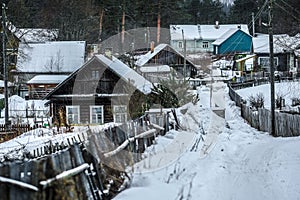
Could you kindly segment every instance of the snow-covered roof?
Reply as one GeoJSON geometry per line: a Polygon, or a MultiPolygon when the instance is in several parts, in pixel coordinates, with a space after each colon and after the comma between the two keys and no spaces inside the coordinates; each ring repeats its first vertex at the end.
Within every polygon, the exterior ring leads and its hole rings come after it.
{"type": "Polygon", "coordinates": [[[209,25],[202,25],[198,24],[200,25],[170,25],[170,32],[171,40],[183,40],[183,35],[186,40],[200,40],[198,39],[207,40],[215,40],[219,38],[227,32],[228,30],[233,29],[239,28],[246,33],[249,34],[249,30],[247,24],[229,24],[209,25]]]}
{"type": "MultiPolygon", "coordinates": [[[[300,33],[295,36],[290,36],[286,34],[280,34],[278,35],[274,35],[273,38],[274,53],[279,53],[290,52],[294,51],[296,55],[300,55],[300,33]]],[[[253,43],[254,53],[269,53],[269,35],[267,34],[262,34],[258,33],[256,37],[253,37],[253,43]]]]}
{"type": "Polygon", "coordinates": [[[24,43],[20,43],[19,48],[19,53],[17,59],[17,70],[23,72],[72,72],[80,67],[84,63],[85,49],[85,41],[56,41],[54,42],[32,43],[28,44],[24,43]]]}
{"type": "MultiPolygon", "coordinates": [[[[230,28],[229,30],[225,32],[225,33],[212,43],[214,45],[220,45],[224,42],[234,34],[241,29],[237,28],[230,28]]],[[[242,30],[241,30],[241,31],[245,32],[242,30]]],[[[247,33],[246,33],[246,34],[250,35],[247,33]]]]}
{"type": "Polygon", "coordinates": [[[247,55],[244,57],[236,60],[237,63],[248,60],[249,59],[253,58],[257,55],[255,54],[251,54],[253,55],[247,55]]]}
{"type": "Polygon", "coordinates": [[[105,56],[101,54],[94,56],[97,58],[101,61],[109,68],[125,81],[129,82],[140,91],[145,94],[147,94],[151,93],[152,85],[152,83],[147,80],[142,76],[115,57],[112,57],[112,59],[110,59],[105,56]]]}
{"type": "Polygon", "coordinates": [[[158,45],[154,48],[153,52],[149,51],[146,54],[138,56],[136,62],[134,63],[138,66],[143,66],[151,59],[161,51],[165,48],[168,47],[178,54],[179,55],[183,57],[183,55],[179,52],[170,46],[171,45],[165,44],[160,44],[158,45]]]}
{"type": "Polygon", "coordinates": [[[69,76],[65,75],[37,75],[32,78],[32,79],[27,82],[27,84],[58,84],[64,80],[69,76]]]}
{"type": "Polygon", "coordinates": [[[22,42],[31,43],[43,42],[50,41],[54,41],[58,38],[59,30],[57,29],[21,29],[23,28],[16,30],[15,34],[22,42]]]}
{"type": "Polygon", "coordinates": [[[169,66],[167,65],[155,65],[153,66],[144,66],[139,68],[139,70],[143,73],[148,73],[159,72],[157,73],[162,72],[170,72],[171,70],[169,66]]]}
{"type": "Polygon", "coordinates": [[[166,47],[170,45],[167,44],[161,44],[157,45],[154,49],[153,52],[150,51],[143,55],[138,56],[137,60],[135,64],[138,66],[142,66],[144,65],[152,58],[162,50],[166,47]]]}

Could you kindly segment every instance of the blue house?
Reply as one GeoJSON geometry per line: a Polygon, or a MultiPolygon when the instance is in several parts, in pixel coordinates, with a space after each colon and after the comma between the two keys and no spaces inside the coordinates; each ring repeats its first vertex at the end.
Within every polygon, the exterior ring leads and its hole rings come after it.
{"type": "Polygon", "coordinates": [[[218,39],[212,43],[213,45],[213,53],[216,55],[225,54],[244,53],[250,53],[252,46],[252,36],[242,30],[238,28],[234,28],[229,30],[225,33],[218,39]]]}

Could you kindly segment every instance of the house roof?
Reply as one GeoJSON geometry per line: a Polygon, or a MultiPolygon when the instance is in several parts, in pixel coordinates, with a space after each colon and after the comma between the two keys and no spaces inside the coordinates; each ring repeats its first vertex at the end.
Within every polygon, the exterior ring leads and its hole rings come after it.
{"type": "Polygon", "coordinates": [[[27,84],[58,84],[64,80],[69,76],[65,75],[37,75],[32,78],[32,79],[27,82],[27,84]]]}
{"type": "Polygon", "coordinates": [[[84,63],[85,49],[85,41],[56,41],[54,42],[32,43],[27,44],[25,43],[20,43],[19,48],[19,53],[17,59],[17,70],[23,72],[37,72],[35,73],[44,72],[66,72],[70,73],[77,69],[84,63]]]}
{"type": "Polygon", "coordinates": [[[214,45],[220,45],[224,42],[234,34],[239,31],[241,31],[250,36],[248,33],[246,33],[242,30],[238,28],[230,28],[229,30],[225,32],[225,33],[212,43],[214,45]]]}
{"type": "Polygon", "coordinates": [[[198,24],[200,25],[170,25],[170,32],[171,40],[183,40],[183,35],[186,40],[200,40],[198,39],[207,40],[215,40],[219,38],[226,33],[229,29],[237,28],[241,27],[239,28],[245,32],[245,33],[249,34],[249,30],[247,24],[229,24],[209,25],[202,25],[198,24]]]}
{"type": "MultiPolygon", "coordinates": [[[[278,35],[273,35],[274,53],[279,53],[290,52],[294,51],[296,55],[300,56],[300,34],[298,34],[294,36],[290,36],[286,34],[280,34],[278,35]]],[[[257,37],[253,37],[253,43],[254,53],[269,53],[269,36],[270,35],[266,34],[257,33],[257,37]]]]}
{"type": "MultiPolygon", "coordinates": [[[[109,69],[115,73],[121,78],[128,83],[132,84],[133,86],[141,92],[145,94],[150,94],[153,86],[152,83],[147,80],[142,76],[115,57],[113,55],[111,60],[105,56],[101,54],[98,55],[95,55],[82,66],[78,69],[73,72],[52,91],[44,98],[47,99],[61,87],[69,80],[75,76],[77,74],[91,62],[91,61],[96,60],[102,63],[109,69]]],[[[114,94],[103,94],[106,96],[114,96],[114,94]]],[[[59,95],[62,96],[73,96],[71,95],[59,95]]],[[[98,96],[103,96],[102,94],[98,94],[98,96]]],[[[82,95],[86,97],[86,94],[82,95]]]]}
{"type": "Polygon", "coordinates": [[[136,88],[140,91],[145,94],[147,94],[151,93],[152,85],[152,83],[147,80],[142,76],[115,57],[112,57],[112,59],[110,59],[105,56],[101,54],[100,55],[96,55],[96,59],[97,58],[101,61],[106,64],[106,66],[116,73],[120,77],[127,82],[129,82],[136,88]]]}
{"type": "MultiPolygon", "coordinates": [[[[161,44],[157,45],[154,49],[153,52],[149,51],[145,54],[144,55],[140,55],[138,56],[136,61],[135,63],[136,65],[141,67],[142,66],[143,66],[155,56],[160,52],[167,47],[168,47],[177,54],[182,57],[185,57],[182,54],[172,47],[170,45],[166,44],[161,44]]],[[[189,62],[188,59],[187,62],[189,62]]]]}
{"type": "Polygon", "coordinates": [[[245,57],[235,60],[235,62],[240,63],[238,62],[242,62],[255,57],[256,55],[257,54],[252,54],[250,55],[246,55],[245,57]]]}
{"type": "Polygon", "coordinates": [[[161,44],[157,45],[154,49],[153,52],[149,51],[146,54],[138,56],[136,63],[136,65],[141,66],[145,65],[148,61],[156,55],[162,50],[166,47],[170,45],[167,44],[161,44]]]}

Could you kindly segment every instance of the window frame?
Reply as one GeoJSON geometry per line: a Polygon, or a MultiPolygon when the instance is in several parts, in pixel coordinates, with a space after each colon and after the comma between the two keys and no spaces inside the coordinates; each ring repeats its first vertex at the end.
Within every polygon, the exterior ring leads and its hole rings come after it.
{"type": "Polygon", "coordinates": [[[66,106],[66,120],[68,124],[76,124],[80,124],[80,106],[78,105],[68,105],[70,106],[66,106]],[[77,119],[79,121],[75,122],[74,118],[75,120],[75,116],[76,114],[72,113],[74,114],[70,114],[69,112],[69,108],[73,109],[77,109],[77,114],[77,116],[78,114],[77,119]],[[69,116],[70,115],[72,115],[73,122],[71,123],[70,123],[69,116]],[[74,122],[76,123],[73,123],[74,122]]]}
{"type": "Polygon", "coordinates": [[[90,123],[93,124],[104,124],[104,106],[102,105],[90,105],[90,123]],[[95,113],[96,115],[96,122],[93,122],[93,108],[101,108],[101,122],[98,122],[98,114],[100,113],[95,113]]]}
{"type": "Polygon", "coordinates": [[[178,43],[178,48],[183,48],[183,43],[184,42],[180,41],[178,43]]]}
{"type": "Polygon", "coordinates": [[[125,105],[114,105],[113,108],[113,118],[115,123],[123,123],[127,121],[127,106],[125,105]],[[116,109],[117,108],[119,107],[121,107],[125,108],[125,111],[123,112],[117,112],[116,109]],[[120,120],[122,121],[116,120],[118,119],[122,119],[122,116],[120,117],[117,115],[125,115],[124,117],[124,121],[120,120]]]}
{"type": "MultiPolygon", "coordinates": [[[[269,60],[270,62],[270,57],[264,56],[263,57],[259,57],[258,60],[258,65],[259,65],[264,69],[269,69],[270,65],[269,60]],[[262,63],[262,60],[266,60],[264,61],[262,63]],[[265,64],[266,62],[266,66],[265,64]]],[[[279,60],[278,57],[274,57],[274,68],[276,69],[278,65],[279,60]]]]}
{"type": "Polygon", "coordinates": [[[209,47],[209,42],[207,41],[202,41],[202,48],[204,49],[208,49],[209,47]]]}

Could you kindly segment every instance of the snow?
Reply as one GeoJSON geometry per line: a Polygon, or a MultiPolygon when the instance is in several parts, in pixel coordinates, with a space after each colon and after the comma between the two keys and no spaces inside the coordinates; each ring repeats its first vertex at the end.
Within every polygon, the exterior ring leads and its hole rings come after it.
{"type": "MultiPolygon", "coordinates": [[[[200,95],[200,102],[195,106],[190,106],[189,110],[196,120],[181,120],[184,122],[188,122],[191,129],[190,131],[171,131],[165,136],[161,136],[156,140],[157,144],[149,148],[147,154],[152,159],[146,159],[135,165],[131,187],[125,190],[118,195],[114,200],[157,199],[211,199],[218,200],[241,199],[245,200],[256,199],[264,199],[268,200],[281,199],[300,199],[299,182],[300,174],[299,170],[300,162],[300,154],[298,150],[300,143],[299,137],[287,138],[275,138],[266,133],[257,131],[249,126],[240,116],[240,111],[224,92],[227,88],[217,86],[213,84],[216,98],[220,96],[218,93],[224,94],[224,105],[226,109],[225,119],[220,118],[212,112],[209,106],[209,88],[202,87],[197,89],[200,95]],[[179,154],[172,162],[169,162],[159,168],[155,167],[156,157],[161,158],[168,159],[171,154],[179,154]],[[190,151],[200,135],[199,128],[200,123],[208,134],[203,135],[204,141],[200,142],[199,146],[196,150],[190,151]],[[179,136],[182,142],[184,137],[188,142],[173,144],[179,136]],[[211,137],[211,146],[206,150],[205,145],[209,137],[211,137]],[[145,170],[145,166],[153,167],[145,170]]],[[[256,91],[256,88],[250,88],[249,91],[256,91]]]]}
{"type": "Polygon", "coordinates": [[[215,25],[202,25],[198,24],[200,25],[170,25],[170,33],[171,39],[172,41],[177,40],[183,40],[183,38],[182,31],[186,40],[200,40],[198,39],[205,40],[215,40],[219,38],[231,29],[241,28],[241,30],[248,34],[249,34],[249,30],[247,24],[219,24],[217,29],[215,25]]]}
{"type": "Polygon", "coordinates": [[[138,57],[136,63],[134,63],[138,66],[143,66],[152,58],[160,52],[165,48],[169,46],[168,44],[161,44],[157,45],[154,49],[153,52],[150,51],[145,54],[138,57]]]}
{"type": "Polygon", "coordinates": [[[235,33],[239,30],[241,29],[236,28],[232,28],[230,29],[222,35],[216,40],[211,44],[216,45],[220,45],[224,42],[235,33]]]}
{"type": "Polygon", "coordinates": [[[32,78],[32,79],[27,82],[27,84],[58,84],[67,78],[69,76],[63,75],[37,75],[32,78]]]}
{"type": "MultiPolygon", "coordinates": [[[[14,95],[10,97],[9,97],[8,101],[9,109],[9,116],[11,117],[12,121],[16,120],[20,120],[18,119],[21,118],[23,119],[19,122],[21,123],[25,123],[29,122],[32,125],[34,125],[33,118],[29,118],[27,122],[26,113],[26,107],[28,110],[28,115],[33,115],[31,114],[35,113],[37,118],[43,116],[46,121],[46,119],[45,115],[49,112],[49,107],[45,107],[45,103],[48,101],[42,100],[26,100],[19,96],[15,95],[14,95]]],[[[5,109],[1,110],[1,116],[3,117],[5,113],[5,109]]],[[[4,118],[0,118],[0,124],[4,124],[4,118]]],[[[4,98],[5,97],[1,94],[0,93],[0,98],[4,98]]]]}
{"type": "MultiPolygon", "coordinates": [[[[184,199],[194,200],[203,199],[208,200],[212,199],[217,200],[241,199],[246,200],[258,199],[271,200],[292,199],[300,199],[300,173],[299,169],[300,165],[300,137],[282,138],[283,137],[274,138],[267,133],[258,131],[247,124],[240,116],[240,110],[228,97],[228,88],[223,83],[215,82],[212,86],[212,92],[209,87],[203,86],[196,88],[200,98],[198,104],[185,104],[186,113],[177,112],[184,130],[171,130],[164,136],[158,136],[153,145],[147,148],[143,160],[136,164],[127,171],[132,174],[131,186],[116,196],[114,200],[121,200],[184,199]],[[215,111],[225,108],[225,118],[218,116],[215,111]]],[[[58,134],[54,135],[52,129],[38,129],[24,134],[12,140],[0,144],[0,158],[2,159],[4,155],[14,157],[19,155],[26,150],[30,152],[46,143],[65,142],[67,138],[86,131],[88,127],[76,127],[74,133],[58,134]]],[[[286,92],[286,97],[299,91],[299,83],[277,83],[276,87],[286,92]]],[[[269,84],[237,91],[243,96],[261,91],[267,94],[269,84]]],[[[91,126],[91,130],[99,130],[114,124],[107,124],[103,126],[91,126]]]]}
{"type": "Polygon", "coordinates": [[[155,65],[151,66],[144,66],[139,68],[139,70],[143,73],[160,72],[158,73],[165,72],[170,72],[171,70],[169,66],[167,65],[155,65]]]}
{"type": "MultiPolygon", "coordinates": [[[[299,82],[283,82],[281,83],[275,83],[275,94],[275,98],[277,98],[276,96],[280,96],[284,98],[285,99],[285,103],[288,107],[289,106],[293,103],[291,99],[296,97],[300,98],[300,86],[299,82]]],[[[250,96],[252,96],[256,97],[259,93],[263,94],[265,102],[264,105],[265,108],[269,108],[271,107],[270,100],[270,84],[266,84],[258,86],[252,88],[248,88],[237,90],[237,92],[243,99],[248,100],[250,96]]]]}
{"type": "Polygon", "coordinates": [[[29,43],[43,42],[48,41],[52,41],[57,39],[58,38],[59,30],[57,29],[26,29],[28,28],[22,29],[23,28],[16,30],[14,33],[22,42],[29,43]]]}
{"type": "Polygon", "coordinates": [[[132,69],[115,57],[112,57],[112,59],[110,59],[105,56],[100,54],[101,55],[96,55],[96,56],[99,60],[103,62],[112,70],[116,73],[123,79],[127,82],[129,81],[129,82],[139,90],[145,94],[149,94],[151,92],[152,84],[142,76],[132,69]]]}
{"type": "MultiPolygon", "coordinates": [[[[299,40],[300,34],[298,34],[294,36],[290,36],[286,34],[279,34],[273,36],[274,48],[274,53],[278,53],[293,52],[297,55],[299,55],[300,54],[300,50],[298,48],[300,44],[299,40]]],[[[253,37],[253,45],[254,53],[269,53],[269,35],[267,34],[256,33],[256,37],[253,37]]]]}
{"type": "MultiPolygon", "coordinates": [[[[4,88],[4,81],[2,80],[0,80],[0,88],[4,88]]],[[[8,81],[8,87],[13,87],[13,83],[12,83],[8,81]]]]}
{"type": "Polygon", "coordinates": [[[85,49],[85,41],[53,41],[55,42],[31,43],[19,43],[19,52],[17,59],[17,69],[22,72],[46,72],[44,71],[53,72],[72,72],[80,67],[84,63],[85,49]]]}

